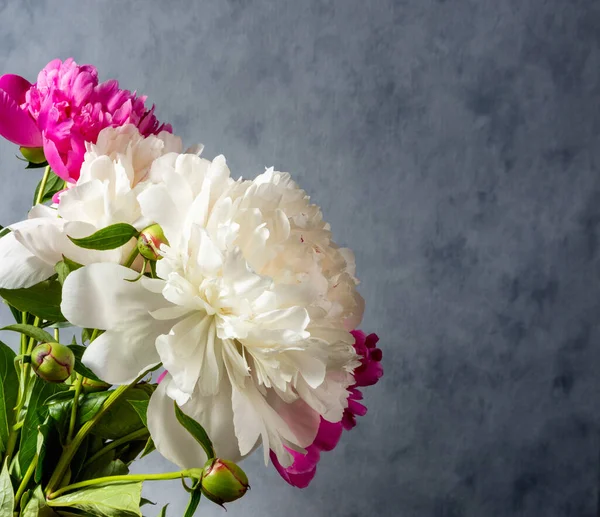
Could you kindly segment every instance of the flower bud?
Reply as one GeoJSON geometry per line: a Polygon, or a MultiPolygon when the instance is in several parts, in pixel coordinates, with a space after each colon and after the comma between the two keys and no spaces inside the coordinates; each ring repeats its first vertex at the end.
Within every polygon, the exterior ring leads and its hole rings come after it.
{"type": "Polygon", "coordinates": [[[106,391],[111,385],[102,381],[98,381],[85,377],[82,382],[82,388],[85,393],[90,393],[97,392],[106,391]]]}
{"type": "Polygon", "coordinates": [[[46,162],[46,158],[44,154],[44,151],[42,147],[31,148],[25,147],[20,147],[21,153],[26,160],[31,163],[36,164],[41,164],[46,162]]]}
{"type": "Polygon", "coordinates": [[[142,231],[138,239],[138,249],[143,258],[155,261],[162,259],[162,255],[158,253],[162,244],[169,244],[165,236],[161,227],[157,224],[153,224],[142,231]]]}
{"type": "Polygon", "coordinates": [[[245,494],[249,487],[247,476],[241,468],[233,462],[216,458],[208,460],[203,470],[202,485],[201,490],[205,497],[222,506],[225,503],[232,502],[240,498],[245,494]]]}
{"type": "Polygon", "coordinates": [[[39,377],[46,381],[60,383],[68,379],[73,371],[75,360],[73,353],[67,346],[57,343],[43,343],[35,347],[31,355],[31,364],[34,371],[39,377]]]}

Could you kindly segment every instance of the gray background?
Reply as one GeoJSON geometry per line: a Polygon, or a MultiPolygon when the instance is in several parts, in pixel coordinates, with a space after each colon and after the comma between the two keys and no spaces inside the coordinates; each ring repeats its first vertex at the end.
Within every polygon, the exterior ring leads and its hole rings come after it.
{"type": "MultiPolygon", "coordinates": [[[[256,456],[244,463],[254,487],[243,501],[230,506],[228,516],[380,516],[425,517],[560,516],[597,517],[600,439],[598,311],[600,184],[599,178],[600,6],[591,0],[531,0],[147,1],[4,1],[0,1],[0,72],[19,73],[31,79],[46,62],[57,56],[97,65],[103,79],[117,77],[124,86],[148,94],[162,120],[171,122],[187,143],[204,142],[208,157],[224,152],[235,175],[252,176],[270,164],[291,172],[322,207],[339,242],[355,249],[367,307],[363,328],[381,334],[387,376],[366,395],[370,412],[332,454],[325,455],[313,485],[303,492],[289,487],[256,456]]],[[[0,206],[1,224],[24,218],[38,174],[22,171],[13,146],[0,141],[0,168],[4,202],[0,206]]],[[[182,516],[186,495],[177,482],[148,485],[146,495],[160,502],[171,501],[171,516],[182,516]]],[[[136,467],[139,472],[172,468],[156,454],[136,467]]],[[[204,503],[200,515],[224,515],[219,508],[204,503]]]]}

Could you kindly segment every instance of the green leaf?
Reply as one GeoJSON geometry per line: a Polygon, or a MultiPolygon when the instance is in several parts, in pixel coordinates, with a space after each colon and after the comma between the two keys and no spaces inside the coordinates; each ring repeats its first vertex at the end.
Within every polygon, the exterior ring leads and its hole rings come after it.
{"type": "MultiPolygon", "coordinates": [[[[40,202],[44,203],[51,200],[55,194],[64,189],[65,181],[52,172],[48,177],[40,202]]],[[[37,186],[35,192],[33,200],[33,205],[35,205],[37,201],[39,190],[41,186],[41,180],[37,186]]],[[[37,168],[45,164],[40,164],[39,166],[33,167],[26,167],[29,168],[37,168]]]]}
{"type": "Polygon", "coordinates": [[[9,308],[13,316],[13,317],[17,323],[22,323],[22,312],[17,310],[17,309],[12,306],[5,301],[4,302],[9,308]]]}
{"type": "Polygon", "coordinates": [[[149,400],[129,400],[129,402],[133,407],[145,427],[147,427],[147,411],[149,400]]]}
{"type": "Polygon", "coordinates": [[[0,476],[0,515],[4,516],[8,516],[12,515],[14,504],[14,493],[13,488],[8,470],[8,462],[5,460],[0,476]]]}
{"type": "Polygon", "coordinates": [[[201,425],[182,411],[175,401],[174,403],[175,413],[178,421],[196,440],[203,448],[209,459],[216,457],[213,445],[207,433],[201,425]]]}
{"type": "Polygon", "coordinates": [[[190,496],[190,500],[187,507],[185,512],[184,517],[193,517],[197,509],[200,502],[201,496],[201,491],[197,489],[191,492],[190,496]]]}
{"type": "Polygon", "coordinates": [[[166,504],[161,510],[157,517],[166,517],[166,511],[169,504],[166,504]]]}
{"type": "Polygon", "coordinates": [[[92,432],[97,435],[103,438],[114,440],[122,437],[140,429],[145,426],[138,413],[134,408],[130,401],[140,401],[148,403],[150,395],[141,385],[127,391],[123,397],[117,401],[95,425],[92,432]]]}
{"type": "Polygon", "coordinates": [[[18,376],[14,366],[15,353],[5,344],[0,341],[0,458],[6,450],[9,435],[15,419],[15,414],[14,409],[17,403],[19,384],[18,376]]]}
{"type": "Polygon", "coordinates": [[[85,466],[78,480],[82,481],[102,477],[120,475],[125,475],[129,473],[129,469],[121,460],[116,458],[114,451],[110,451],[98,458],[86,466],[85,466]]]}
{"type": "Polygon", "coordinates": [[[156,448],[153,441],[151,437],[149,437],[144,448],[140,457],[141,458],[142,458],[148,455],[156,450],[156,448]]]}
{"type": "Polygon", "coordinates": [[[56,508],[76,508],[97,517],[141,517],[139,506],[141,496],[142,482],[137,482],[133,483],[114,483],[104,486],[87,488],[63,495],[50,501],[49,505],[56,508]]]}
{"type": "MultiPolygon", "coordinates": [[[[151,394],[140,385],[127,391],[107,412],[95,425],[92,431],[97,437],[114,440],[145,427],[140,417],[129,401],[143,402],[147,403],[151,394]]],[[[73,401],[73,391],[58,393],[49,398],[45,402],[51,417],[56,421],[58,429],[64,434],[73,401]]],[[[83,394],[79,397],[79,408],[77,414],[77,426],[81,425],[88,421],[97,414],[105,400],[109,397],[114,390],[102,392],[83,394]]]]}
{"type": "Polygon", "coordinates": [[[0,330],[5,330],[17,332],[25,335],[33,339],[38,342],[43,343],[52,343],[56,341],[53,336],[47,332],[38,327],[32,325],[18,324],[14,324],[1,328],[0,330]]]}
{"type": "Polygon", "coordinates": [[[11,232],[11,229],[7,227],[4,227],[0,226],[0,238],[4,237],[5,236],[11,232]]]}
{"type": "Polygon", "coordinates": [[[28,312],[43,319],[49,320],[55,322],[61,322],[66,321],[60,310],[62,295],[61,284],[56,280],[46,280],[30,288],[9,290],[7,289],[0,289],[0,296],[17,309],[24,312],[28,312]]]}
{"type": "Polygon", "coordinates": [[[57,517],[57,515],[47,504],[43,495],[41,486],[38,485],[35,490],[32,497],[27,504],[25,508],[21,513],[21,517],[57,517]]]}
{"type": "MultiPolygon", "coordinates": [[[[39,484],[42,480],[44,468],[44,463],[46,459],[46,454],[49,444],[51,452],[53,448],[49,440],[49,436],[53,429],[53,424],[49,417],[47,417],[44,423],[38,427],[38,433],[36,452],[38,456],[38,461],[34,476],[35,483],[39,484]]],[[[60,443],[56,443],[56,448],[60,451],[60,443]]]]}
{"type": "Polygon", "coordinates": [[[83,267],[82,265],[71,260],[63,256],[63,260],[59,262],[55,265],[55,270],[58,276],[58,280],[60,283],[62,285],[69,274],[74,271],[83,267]]]}
{"type": "Polygon", "coordinates": [[[118,223],[102,229],[87,237],[83,238],[69,238],[73,243],[82,248],[98,250],[109,250],[118,248],[124,245],[132,238],[137,236],[139,232],[131,225],[124,223],[118,223]]]}
{"type": "Polygon", "coordinates": [[[22,470],[24,472],[34,458],[36,452],[38,439],[38,428],[45,420],[48,414],[48,408],[43,404],[49,397],[68,388],[65,384],[54,384],[48,383],[36,377],[34,380],[28,403],[23,426],[21,430],[21,436],[18,460],[22,470]]]}
{"type": "Polygon", "coordinates": [[[103,382],[93,372],[82,363],[82,357],[86,349],[86,347],[77,344],[73,344],[68,346],[72,351],[75,357],[75,365],[74,367],[75,371],[85,377],[93,380],[103,382]]]}
{"type": "Polygon", "coordinates": [[[144,498],[142,497],[140,501],[140,507],[146,505],[156,505],[156,503],[149,500],[150,499],[144,498]]]}

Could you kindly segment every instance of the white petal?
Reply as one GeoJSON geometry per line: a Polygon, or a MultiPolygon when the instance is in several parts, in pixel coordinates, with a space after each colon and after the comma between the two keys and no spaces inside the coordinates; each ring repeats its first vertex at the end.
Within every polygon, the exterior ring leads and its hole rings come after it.
{"type": "Polygon", "coordinates": [[[233,387],[232,398],[235,432],[239,442],[240,452],[244,455],[250,452],[258,440],[262,442],[265,465],[269,463],[269,450],[273,450],[283,467],[291,465],[292,457],[285,447],[301,450],[296,437],[282,417],[272,408],[250,379],[247,379],[243,390],[233,387]]]}
{"type": "MultiPolygon", "coordinates": [[[[199,444],[177,420],[174,411],[174,402],[167,394],[169,385],[173,380],[168,374],[152,396],[148,408],[148,427],[154,442],[159,452],[166,458],[182,468],[198,468],[203,466],[207,459],[203,450],[199,444]]],[[[233,417],[231,405],[231,390],[227,384],[223,383],[217,395],[210,397],[204,397],[194,394],[188,403],[181,407],[183,411],[202,425],[208,434],[212,441],[218,456],[234,461],[239,461],[241,457],[233,427],[233,417]]]]}
{"type": "Polygon", "coordinates": [[[13,289],[30,287],[48,278],[54,274],[54,267],[33,255],[30,251],[17,241],[16,236],[12,232],[0,239],[0,288],[9,289],[13,289]]]}
{"type": "Polygon", "coordinates": [[[125,280],[136,278],[137,272],[116,264],[102,263],[97,263],[72,272],[67,278],[63,287],[63,298],[61,307],[64,315],[72,323],[80,327],[104,329],[125,330],[132,325],[141,327],[147,322],[151,323],[156,320],[148,313],[171,305],[161,294],[152,292],[145,288],[142,282],[129,282],[125,280]]]}
{"type": "Polygon", "coordinates": [[[82,358],[82,362],[103,380],[111,384],[129,384],[146,370],[160,362],[160,358],[154,346],[154,340],[161,329],[155,327],[146,326],[133,331],[107,331],[92,342],[86,349],[82,358]]]}

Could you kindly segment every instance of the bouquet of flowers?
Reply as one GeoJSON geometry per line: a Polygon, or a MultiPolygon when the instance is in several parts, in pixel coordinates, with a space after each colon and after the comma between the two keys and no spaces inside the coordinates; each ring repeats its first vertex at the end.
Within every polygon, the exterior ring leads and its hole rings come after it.
{"type": "Polygon", "coordinates": [[[193,516],[202,497],[221,505],[243,497],[250,483],[237,463],[258,448],[289,484],[303,489],[313,479],[321,452],[335,448],[344,429],[351,429],[365,412],[360,388],[375,384],[383,373],[377,336],[358,331],[365,305],[357,289],[352,251],[336,246],[319,209],[287,174],[270,168],[252,179],[233,179],[223,155],[211,161],[201,157],[201,145],[185,150],[170,125],[160,123],[144,97],[120,88],[115,79],[100,83],[96,68],[69,60],[49,62],[33,84],[17,75],[0,76],[0,134],[18,146],[28,169],[43,171],[28,218],[0,230],[0,294],[16,321],[1,330],[21,335],[18,353],[0,341],[0,516],[140,516],[147,501],[140,496],[143,482],[180,478],[190,498],[185,516],[193,516]],[[128,474],[131,462],[156,450],[181,470],[158,474],[128,474]]]}

